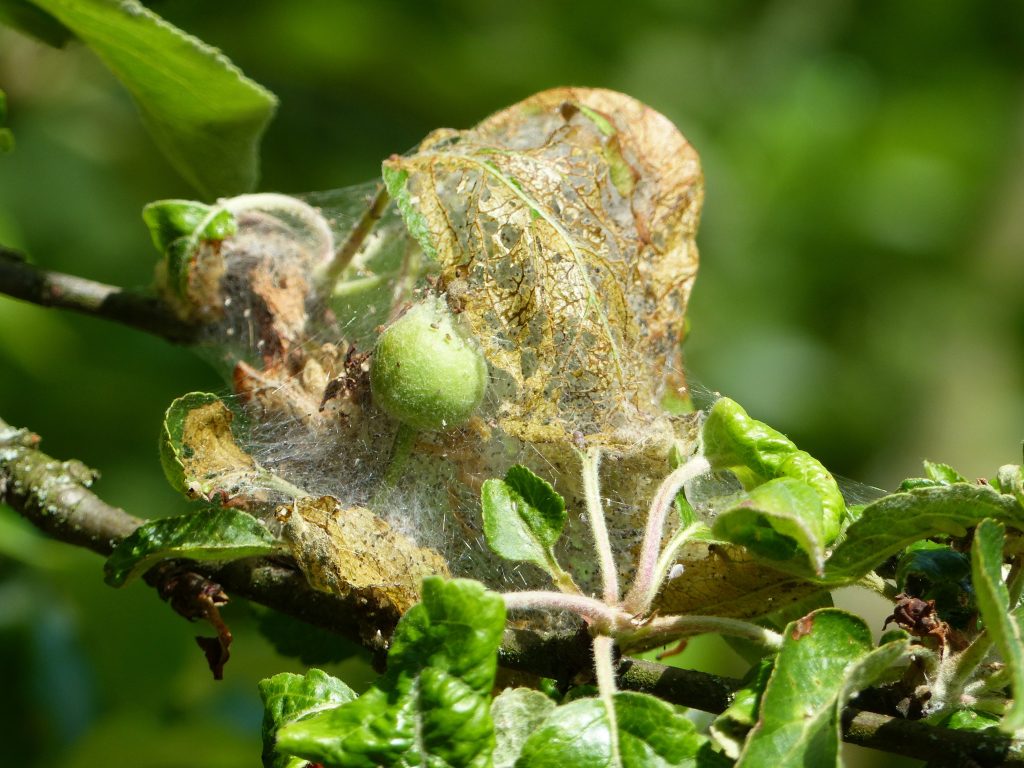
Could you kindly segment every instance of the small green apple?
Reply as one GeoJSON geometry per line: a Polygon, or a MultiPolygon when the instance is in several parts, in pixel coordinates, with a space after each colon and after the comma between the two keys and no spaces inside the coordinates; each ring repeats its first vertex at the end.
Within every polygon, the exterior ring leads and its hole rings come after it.
{"type": "Polygon", "coordinates": [[[418,430],[437,430],[459,426],[467,421],[478,409],[485,393],[488,379],[487,366],[479,346],[460,325],[442,300],[432,297],[415,305],[383,331],[376,345],[371,362],[370,381],[374,402],[395,419],[418,430]]]}

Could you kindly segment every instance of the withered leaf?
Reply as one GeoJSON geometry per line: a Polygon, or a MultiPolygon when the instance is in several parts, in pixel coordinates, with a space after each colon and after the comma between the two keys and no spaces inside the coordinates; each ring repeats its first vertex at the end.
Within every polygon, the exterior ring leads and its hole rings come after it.
{"type": "Polygon", "coordinates": [[[393,157],[384,164],[384,177],[411,233],[440,269],[439,289],[458,288],[464,319],[478,338],[501,388],[508,390],[499,417],[504,431],[529,442],[567,442],[576,431],[609,447],[632,444],[646,423],[657,417],[664,382],[678,367],[678,348],[686,302],[697,267],[695,236],[703,194],[702,177],[697,154],[667,118],[627,96],[606,90],[562,88],[543,92],[488,118],[471,131],[435,131],[409,157],[393,157]]]}
{"type": "Polygon", "coordinates": [[[190,393],[173,401],[165,415],[160,447],[161,459],[166,476],[173,486],[191,498],[237,506],[249,507],[303,495],[301,491],[262,467],[239,446],[232,431],[233,413],[216,395],[209,393],[190,393]]]}
{"type": "Polygon", "coordinates": [[[740,545],[694,541],[684,546],[676,561],[683,569],[677,578],[668,579],[653,604],[652,609],[659,614],[698,614],[747,619],[766,615],[823,588],[820,584],[772,569],[755,559],[740,545]]]}
{"type": "Polygon", "coordinates": [[[441,555],[431,549],[420,546],[365,508],[342,506],[333,496],[302,498],[279,510],[278,516],[283,525],[282,535],[291,547],[293,556],[313,587],[322,591],[342,595],[361,592],[374,601],[390,604],[403,613],[419,601],[420,582],[428,575],[450,575],[447,563],[441,555]]]}

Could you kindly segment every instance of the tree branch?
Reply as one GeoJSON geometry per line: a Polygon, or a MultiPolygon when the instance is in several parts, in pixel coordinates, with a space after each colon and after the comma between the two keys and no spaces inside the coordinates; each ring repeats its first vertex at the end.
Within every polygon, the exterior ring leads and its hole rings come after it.
{"type": "Polygon", "coordinates": [[[19,252],[0,246],[0,293],[42,306],[69,309],[80,313],[113,321],[163,338],[173,343],[189,343],[196,340],[198,328],[183,321],[174,314],[166,304],[150,293],[117,287],[75,276],[40,268],[27,262],[19,252]]]}
{"type": "MultiPolygon", "coordinates": [[[[108,556],[118,541],[144,522],[107,503],[87,489],[95,474],[78,461],[61,462],[38,450],[39,438],[26,430],[13,428],[0,418],[0,498],[37,527],[56,539],[108,556]]],[[[383,610],[359,596],[340,596],[312,590],[301,573],[288,563],[264,558],[238,561],[218,566],[190,563],[187,570],[213,580],[231,592],[357,642],[381,657],[398,617],[393,611],[383,610]]],[[[1024,766],[1024,745],[996,732],[952,731],[923,723],[847,707],[842,720],[844,741],[925,760],[940,760],[947,764],[967,764],[968,759],[981,766],[1024,766]]],[[[630,658],[621,658],[615,671],[620,688],[650,693],[670,702],[718,714],[728,706],[740,681],[630,658]]],[[[590,637],[584,632],[546,636],[520,629],[508,629],[499,655],[503,667],[566,681],[591,669],[590,637]]],[[[146,582],[159,586],[171,575],[181,572],[183,561],[162,563],[147,573],[146,582]]],[[[866,691],[858,700],[866,704],[872,698],[866,691]]]]}

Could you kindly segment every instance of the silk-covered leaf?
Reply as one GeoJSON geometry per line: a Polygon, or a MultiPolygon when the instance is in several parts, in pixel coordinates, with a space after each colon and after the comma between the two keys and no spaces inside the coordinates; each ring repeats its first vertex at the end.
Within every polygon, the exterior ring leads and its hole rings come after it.
{"type": "Polygon", "coordinates": [[[513,768],[528,737],[538,729],[556,707],[556,703],[547,695],[539,691],[526,688],[511,688],[505,690],[492,701],[491,714],[495,729],[494,768],[513,768]]]}
{"type": "Polygon", "coordinates": [[[289,500],[305,495],[302,491],[266,470],[238,445],[232,430],[234,415],[218,396],[210,393],[191,393],[174,400],[165,413],[160,443],[160,456],[165,475],[173,487],[191,498],[214,502],[267,503],[289,500]]]}
{"type": "Polygon", "coordinates": [[[212,509],[146,522],[119,543],[106,561],[104,568],[106,582],[112,586],[120,586],[144,572],[161,560],[178,558],[202,561],[224,561],[273,554],[280,552],[280,545],[263,523],[247,513],[231,509],[212,509]]]}
{"type": "Polygon", "coordinates": [[[860,617],[835,609],[821,609],[789,624],[785,630],[783,644],[762,697],[758,719],[739,757],[736,768],[760,768],[771,765],[786,766],[794,765],[839,766],[840,718],[842,709],[854,694],[870,685],[886,670],[902,658],[909,646],[905,638],[874,649],[869,628],[860,617]]]}
{"type": "Polygon", "coordinates": [[[823,512],[820,495],[807,483],[788,476],[768,481],[744,493],[740,499],[724,507],[715,518],[712,533],[720,539],[745,546],[753,553],[768,560],[784,561],[797,559],[808,566],[811,571],[818,573],[822,571],[825,555],[823,512]]]}
{"type": "Polygon", "coordinates": [[[761,559],[742,546],[725,542],[696,540],[684,544],[674,561],[681,567],[680,577],[666,579],[651,608],[663,615],[668,613],[699,614],[748,619],[759,617],[805,599],[821,590],[822,586],[811,579],[810,568],[793,560],[803,573],[789,573],[761,559]]]}
{"type": "Polygon", "coordinates": [[[909,545],[919,540],[939,535],[963,537],[968,529],[988,517],[1020,530],[1024,530],[1024,510],[1014,497],[1001,494],[989,486],[963,483],[925,487],[889,495],[867,506],[859,518],[846,529],[843,540],[835,549],[826,563],[824,582],[839,584],[857,579],[909,545]]]}
{"type": "Polygon", "coordinates": [[[682,317],[698,261],[694,238],[704,190],[697,154],[666,118],[627,96],[604,90],[564,88],[543,92],[494,115],[469,131],[436,130],[410,156],[389,158],[383,175],[409,230],[439,270],[438,289],[458,294],[463,318],[478,340],[506,395],[498,419],[504,431],[527,441],[569,444],[575,431],[606,445],[632,445],[644,424],[658,419],[664,379],[676,369],[682,317]]]}
{"type": "Polygon", "coordinates": [[[278,519],[282,524],[282,536],[291,549],[293,556],[309,582],[316,589],[338,595],[356,594],[377,604],[389,606],[399,613],[403,613],[420,600],[420,585],[425,576],[449,575],[448,564],[442,556],[430,548],[422,547],[367,509],[359,507],[343,507],[333,496],[302,498],[279,510],[278,519]]]}
{"type": "Polygon", "coordinates": [[[289,673],[281,673],[260,681],[258,687],[264,709],[262,728],[263,750],[262,756],[264,768],[302,768],[307,761],[277,753],[274,748],[277,730],[285,724],[297,721],[312,714],[339,706],[356,698],[356,694],[345,683],[318,669],[313,668],[304,675],[289,673]]]}
{"type": "Polygon", "coordinates": [[[521,465],[515,465],[509,469],[503,480],[493,479],[485,481],[481,490],[481,501],[485,535],[488,544],[495,553],[507,560],[529,562],[542,568],[558,581],[567,577],[555,558],[554,546],[561,535],[567,518],[564,500],[549,483],[521,465]]]}
{"type": "Polygon", "coordinates": [[[734,401],[728,398],[719,398],[709,412],[702,431],[703,453],[714,470],[730,470],[748,490],[773,479],[786,477],[800,481],[811,487],[818,496],[821,508],[820,541],[823,546],[831,543],[838,534],[846,512],[845,501],[834,479],[824,466],[806,452],[801,450],[784,435],[765,424],[752,418],[734,401]]]}
{"type": "Polygon", "coordinates": [[[407,612],[396,628],[389,653],[387,672],[368,691],[354,701],[281,727],[277,735],[277,751],[338,768],[384,766],[407,767],[429,765],[450,768],[491,765],[495,736],[490,711],[490,696],[505,619],[504,600],[474,581],[429,578],[423,581],[423,602],[407,612]]]}
{"type": "Polygon", "coordinates": [[[999,651],[1010,675],[1010,686],[1014,697],[1000,724],[1000,730],[1013,735],[1024,727],[1024,634],[1019,613],[1011,611],[1009,592],[1003,578],[1003,571],[1005,535],[1003,525],[991,519],[985,519],[979,523],[975,530],[971,551],[971,572],[977,603],[986,631],[999,651]]]}
{"type": "Polygon", "coordinates": [[[605,768],[612,765],[618,768],[721,768],[730,764],[727,759],[711,750],[709,740],[697,732],[694,724],[674,707],[650,695],[620,691],[613,696],[619,757],[615,761],[610,719],[603,701],[595,698],[580,699],[559,707],[547,719],[525,742],[516,764],[517,768],[605,768]]]}
{"type": "Polygon", "coordinates": [[[220,52],[168,23],[135,0],[30,0],[86,43],[132,95],[144,124],[160,149],[180,174],[207,198],[249,191],[258,180],[258,151],[260,139],[276,108],[275,96],[248,78],[220,52]]]}

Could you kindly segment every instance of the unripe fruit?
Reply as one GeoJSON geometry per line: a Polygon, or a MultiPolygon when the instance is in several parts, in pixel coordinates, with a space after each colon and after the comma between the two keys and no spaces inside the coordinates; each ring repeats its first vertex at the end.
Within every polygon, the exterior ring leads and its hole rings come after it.
{"type": "Polygon", "coordinates": [[[460,329],[445,304],[437,298],[431,298],[413,307],[384,331],[378,340],[371,362],[370,381],[374,402],[396,420],[418,430],[435,430],[459,426],[469,419],[480,405],[486,389],[488,377],[486,362],[476,342],[460,329]]]}

